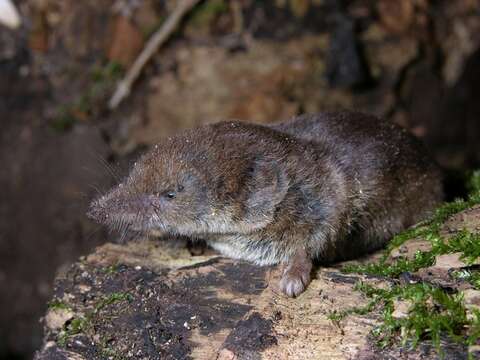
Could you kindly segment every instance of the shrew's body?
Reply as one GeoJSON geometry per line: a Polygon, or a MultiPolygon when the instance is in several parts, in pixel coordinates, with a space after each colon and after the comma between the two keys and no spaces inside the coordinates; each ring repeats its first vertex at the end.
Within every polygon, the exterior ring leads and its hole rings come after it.
{"type": "Polygon", "coordinates": [[[372,116],[351,112],[337,112],[302,116],[266,127],[242,122],[225,122],[209,125],[182,133],[159,144],[138,162],[125,182],[92,204],[91,216],[109,225],[127,227],[131,230],[144,232],[155,231],[206,239],[211,246],[227,256],[251,261],[260,265],[282,263],[285,267],[280,286],[288,296],[297,296],[309,284],[312,259],[326,262],[353,257],[380,247],[393,235],[427,217],[442,197],[440,173],[419,141],[400,127],[372,116]]]}

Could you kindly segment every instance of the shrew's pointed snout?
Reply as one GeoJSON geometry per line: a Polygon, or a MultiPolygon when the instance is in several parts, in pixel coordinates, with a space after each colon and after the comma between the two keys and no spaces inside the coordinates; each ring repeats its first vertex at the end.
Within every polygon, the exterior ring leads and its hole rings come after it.
{"type": "Polygon", "coordinates": [[[88,210],[87,211],[87,217],[99,223],[104,223],[108,220],[108,215],[106,211],[104,206],[102,206],[102,199],[98,199],[91,202],[88,210]]]}
{"type": "Polygon", "coordinates": [[[120,213],[122,209],[122,205],[124,202],[124,198],[117,188],[102,196],[97,198],[91,202],[88,210],[87,211],[87,217],[97,222],[98,223],[107,225],[112,219],[115,215],[120,213]]]}
{"type": "Polygon", "coordinates": [[[155,208],[154,201],[151,195],[128,194],[126,195],[117,189],[116,189],[111,192],[93,201],[92,202],[87,212],[87,216],[98,223],[110,226],[116,226],[118,223],[143,226],[142,222],[148,219],[151,215],[155,208]]]}

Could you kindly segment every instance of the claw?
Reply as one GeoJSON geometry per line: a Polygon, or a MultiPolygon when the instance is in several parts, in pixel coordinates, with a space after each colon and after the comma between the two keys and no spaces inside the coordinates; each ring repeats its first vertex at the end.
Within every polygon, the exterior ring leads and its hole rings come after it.
{"type": "Polygon", "coordinates": [[[298,277],[293,277],[290,275],[284,275],[281,280],[280,283],[280,288],[282,292],[286,295],[290,297],[296,297],[302,293],[306,288],[307,284],[308,286],[308,281],[304,282],[302,278],[298,277]]]}
{"type": "Polygon", "coordinates": [[[280,290],[286,295],[290,297],[296,297],[304,291],[310,282],[311,278],[310,275],[312,267],[312,263],[304,249],[295,254],[287,265],[283,273],[283,275],[280,281],[280,290]]]}

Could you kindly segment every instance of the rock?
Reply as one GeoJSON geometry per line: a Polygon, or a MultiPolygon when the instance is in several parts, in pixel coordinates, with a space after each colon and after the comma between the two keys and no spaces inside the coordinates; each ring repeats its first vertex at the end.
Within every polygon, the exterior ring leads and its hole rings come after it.
{"type": "Polygon", "coordinates": [[[480,206],[474,206],[451,217],[446,221],[443,230],[443,234],[446,235],[455,233],[459,229],[465,229],[466,231],[478,234],[480,233],[480,206]]]}
{"type": "Polygon", "coordinates": [[[272,42],[252,42],[250,51],[231,54],[224,48],[212,46],[193,46],[177,48],[175,58],[176,68],[150,79],[150,93],[147,99],[147,124],[140,122],[131,130],[130,137],[141,143],[153,144],[161,138],[183,129],[220,120],[233,118],[261,122],[270,122],[276,119],[286,119],[296,114],[300,107],[300,102],[294,99],[295,91],[303,86],[308,81],[313,66],[309,58],[309,53],[314,50],[318,43],[318,37],[306,37],[301,39],[293,40],[281,46],[272,42]]]}
{"type": "Polygon", "coordinates": [[[144,44],[144,40],[143,35],[139,29],[128,19],[123,16],[119,15],[113,21],[111,40],[107,43],[108,49],[106,52],[109,60],[121,64],[124,68],[128,68],[133,62],[142,49],[144,44]]]}
{"type": "MultiPolygon", "coordinates": [[[[461,259],[462,253],[450,253],[436,256],[434,265],[424,268],[412,274],[419,280],[426,281],[445,288],[464,290],[470,289],[471,285],[453,276],[454,272],[473,266],[478,266],[480,263],[479,259],[471,264],[468,264],[461,259]]],[[[456,214],[447,219],[440,231],[441,236],[447,239],[453,236],[462,230],[474,233],[478,233],[479,229],[479,222],[480,206],[475,206],[456,214]]],[[[404,256],[411,259],[414,252],[415,248],[419,248],[423,251],[429,251],[431,247],[425,240],[411,240],[392,252],[392,256],[404,256]],[[407,252],[402,254],[403,250],[407,252]]]]}
{"type": "Polygon", "coordinates": [[[422,281],[430,283],[443,288],[452,289],[462,289],[465,287],[472,287],[467,283],[460,281],[452,276],[453,270],[458,270],[467,265],[458,259],[458,255],[443,255],[436,258],[437,263],[427,268],[423,268],[412,274],[418,281],[422,281]]]}
{"type": "Polygon", "coordinates": [[[424,252],[432,250],[432,245],[430,241],[420,238],[416,238],[418,239],[413,239],[408,241],[397,248],[392,250],[390,257],[394,259],[401,257],[406,258],[410,260],[414,259],[415,255],[419,250],[424,252]]]}
{"type": "Polygon", "coordinates": [[[391,315],[394,318],[398,319],[407,317],[410,309],[412,305],[410,302],[406,301],[395,300],[393,306],[394,306],[394,310],[391,315]]]}
{"type": "Polygon", "coordinates": [[[477,311],[480,307],[480,291],[478,290],[472,289],[468,289],[463,292],[464,299],[464,303],[467,310],[467,317],[473,320],[475,317],[474,310],[477,311]]]}
{"type": "Polygon", "coordinates": [[[72,319],[74,315],[70,309],[50,309],[47,314],[44,320],[47,327],[52,330],[59,330],[64,326],[66,322],[72,319]]]}
{"type": "Polygon", "coordinates": [[[446,270],[454,268],[459,268],[467,266],[468,265],[461,260],[460,259],[462,253],[451,253],[453,254],[448,254],[437,256],[436,259],[434,267],[440,270],[446,270]]]}
{"type": "Polygon", "coordinates": [[[472,354],[473,358],[478,358],[480,355],[480,345],[471,345],[470,347],[469,345],[468,352],[472,354]]]}

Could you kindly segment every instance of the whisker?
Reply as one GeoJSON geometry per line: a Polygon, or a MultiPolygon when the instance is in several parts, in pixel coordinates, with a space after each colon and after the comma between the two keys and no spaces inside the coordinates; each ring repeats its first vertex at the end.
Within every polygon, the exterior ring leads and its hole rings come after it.
{"type": "Polygon", "coordinates": [[[123,227],[121,236],[120,241],[120,243],[124,243],[127,236],[127,234],[130,228],[130,225],[126,223],[124,223],[125,225],[123,227]]]}
{"type": "Polygon", "coordinates": [[[76,191],[72,193],[72,194],[81,198],[88,199],[90,198],[90,194],[86,193],[88,192],[82,191],[76,191]]]}
{"type": "Polygon", "coordinates": [[[120,177],[119,175],[110,163],[99,154],[91,150],[88,152],[98,161],[113,178],[116,182],[120,182],[120,177]]]}
{"type": "Polygon", "coordinates": [[[96,192],[98,196],[102,197],[105,194],[98,188],[99,187],[93,184],[88,184],[88,186],[96,192]]]}
{"type": "Polygon", "coordinates": [[[86,241],[87,243],[91,241],[93,239],[94,235],[96,235],[99,231],[103,229],[103,226],[99,225],[97,225],[96,228],[91,231],[90,232],[86,237],[86,241]]]}

